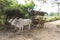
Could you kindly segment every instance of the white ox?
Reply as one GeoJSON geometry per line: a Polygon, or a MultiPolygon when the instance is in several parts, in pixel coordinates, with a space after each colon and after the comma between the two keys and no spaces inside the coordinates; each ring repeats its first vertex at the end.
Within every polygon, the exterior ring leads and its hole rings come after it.
{"type": "Polygon", "coordinates": [[[18,21],[18,24],[15,26],[19,28],[19,32],[22,28],[22,32],[24,27],[26,25],[28,25],[29,30],[30,28],[30,24],[31,26],[32,20],[30,19],[24,19],[20,18],[18,21]]]}
{"type": "Polygon", "coordinates": [[[28,25],[29,30],[30,28],[30,24],[31,26],[32,20],[30,19],[24,19],[20,18],[20,19],[15,18],[14,20],[13,18],[9,20],[9,23],[13,26],[15,26],[15,28],[19,28],[19,32],[22,28],[22,32],[25,25],[28,25]]]}

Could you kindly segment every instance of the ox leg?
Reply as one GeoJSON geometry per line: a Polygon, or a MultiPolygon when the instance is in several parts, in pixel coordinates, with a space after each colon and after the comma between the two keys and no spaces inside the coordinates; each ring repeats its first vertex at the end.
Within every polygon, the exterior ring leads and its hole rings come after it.
{"type": "Polygon", "coordinates": [[[42,24],[42,28],[44,28],[44,24],[42,24]]]}
{"type": "Polygon", "coordinates": [[[21,28],[19,28],[18,32],[22,31],[21,30],[21,28]]]}
{"type": "Polygon", "coordinates": [[[30,29],[30,23],[29,25],[29,31],[30,29]]]}
{"type": "Polygon", "coordinates": [[[23,33],[23,31],[24,26],[23,25],[21,27],[23,33]]]}
{"type": "Polygon", "coordinates": [[[43,28],[45,26],[42,24],[40,24],[40,28],[43,28]]]}
{"type": "Polygon", "coordinates": [[[21,32],[22,27],[21,26],[17,27],[19,28],[18,32],[21,32]]]}

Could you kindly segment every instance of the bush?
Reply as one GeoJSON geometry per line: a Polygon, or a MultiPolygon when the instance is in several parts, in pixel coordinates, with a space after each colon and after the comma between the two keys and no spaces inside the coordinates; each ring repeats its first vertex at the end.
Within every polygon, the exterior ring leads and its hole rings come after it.
{"type": "Polygon", "coordinates": [[[55,21],[56,20],[54,16],[50,17],[45,20],[48,22],[55,21]]]}
{"type": "Polygon", "coordinates": [[[60,28],[60,24],[55,25],[59,28],[60,28]]]}
{"type": "Polygon", "coordinates": [[[52,12],[49,14],[47,15],[51,16],[58,16],[60,14],[52,12]]]}
{"type": "Polygon", "coordinates": [[[52,12],[48,15],[53,16],[56,14],[52,12]]]}
{"type": "Polygon", "coordinates": [[[60,16],[55,16],[56,20],[59,20],[60,18],[60,16]]]}
{"type": "Polygon", "coordinates": [[[60,15],[56,16],[51,16],[45,20],[47,21],[45,22],[57,21],[55,20],[60,20],[60,15]]]}
{"type": "Polygon", "coordinates": [[[2,15],[0,19],[0,24],[5,24],[6,20],[6,16],[4,15],[2,15]]]}

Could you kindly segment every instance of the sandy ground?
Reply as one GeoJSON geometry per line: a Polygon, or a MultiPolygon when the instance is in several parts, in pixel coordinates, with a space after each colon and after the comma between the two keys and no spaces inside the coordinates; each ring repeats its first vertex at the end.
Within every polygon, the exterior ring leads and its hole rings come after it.
{"type": "Polygon", "coordinates": [[[40,29],[42,28],[35,28],[29,31],[20,32],[18,35],[18,33],[14,33],[7,31],[0,31],[0,40],[60,40],[60,28],[57,28],[56,24],[60,23],[60,20],[57,20],[57,21],[45,23],[45,24],[44,28],[40,29]]]}

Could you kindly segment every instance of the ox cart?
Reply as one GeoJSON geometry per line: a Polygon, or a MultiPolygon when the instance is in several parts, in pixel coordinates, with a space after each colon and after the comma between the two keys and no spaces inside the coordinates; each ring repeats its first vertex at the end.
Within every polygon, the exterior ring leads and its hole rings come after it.
{"type": "Polygon", "coordinates": [[[33,11],[35,10],[31,11],[32,13],[32,23],[34,27],[38,27],[43,28],[44,26],[45,21],[46,19],[45,14],[49,15],[48,14],[48,13],[40,11],[33,11]]]}
{"type": "Polygon", "coordinates": [[[44,16],[44,15],[48,13],[44,12],[34,11],[31,11],[32,14],[31,19],[27,19],[19,18],[18,20],[18,17],[14,19],[13,18],[9,20],[9,23],[16,28],[20,29],[19,30],[19,31],[23,31],[23,30],[26,25],[28,28],[29,30],[34,27],[39,27],[43,28],[44,26],[45,21],[44,16]],[[39,17],[36,16],[39,15],[39,17]],[[29,26],[27,26],[27,25],[28,25],[29,26]]]}

